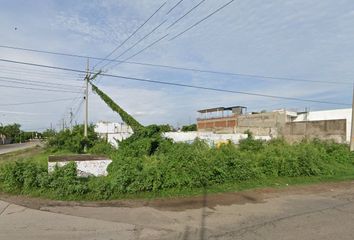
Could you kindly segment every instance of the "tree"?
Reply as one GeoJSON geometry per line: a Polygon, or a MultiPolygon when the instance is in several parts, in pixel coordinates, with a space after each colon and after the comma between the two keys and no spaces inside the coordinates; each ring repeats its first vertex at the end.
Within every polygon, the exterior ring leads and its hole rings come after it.
{"type": "Polygon", "coordinates": [[[14,123],[14,124],[7,125],[0,127],[0,134],[4,135],[7,139],[9,139],[11,143],[15,142],[18,137],[20,136],[21,132],[20,127],[22,126],[19,124],[14,123]]]}

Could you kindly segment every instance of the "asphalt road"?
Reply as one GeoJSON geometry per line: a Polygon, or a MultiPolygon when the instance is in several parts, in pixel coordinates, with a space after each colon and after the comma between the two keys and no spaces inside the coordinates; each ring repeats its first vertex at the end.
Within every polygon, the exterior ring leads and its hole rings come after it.
{"type": "Polygon", "coordinates": [[[10,153],[11,152],[20,150],[36,146],[37,145],[41,143],[38,141],[33,141],[31,142],[22,143],[16,144],[12,144],[0,145],[0,154],[10,153]]]}
{"type": "Polygon", "coordinates": [[[297,239],[327,240],[331,239],[350,240],[354,239],[354,182],[317,185],[302,187],[293,187],[282,190],[274,190],[270,189],[231,194],[207,195],[201,198],[195,197],[182,200],[138,201],[116,201],[109,204],[103,203],[70,203],[23,199],[16,197],[0,197],[5,201],[0,201],[0,239],[14,240],[21,239],[31,240],[50,239],[58,240],[85,239],[172,239],[242,239],[246,240],[271,239],[280,239],[284,240],[297,239]],[[17,205],[22,204],[36,208],[37,210],[17,205]]]}

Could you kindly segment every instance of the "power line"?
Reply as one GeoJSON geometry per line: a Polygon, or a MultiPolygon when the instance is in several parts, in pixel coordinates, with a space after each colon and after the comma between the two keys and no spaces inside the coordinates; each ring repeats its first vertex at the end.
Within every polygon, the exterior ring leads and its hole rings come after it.
{"type": "MultiPolygon", "coordinates": [[[[119,49],[141,29],[156,13],[168,2],[166,0],[150,17],[146,20],[130,35],[119,45],[115,48],[107,55],[103,58],[106,59],[109,57],[119,49]]],[[[93,70],[96,67],[105,60],[102,60],[100,61],[94,65],[93,70]]]]}
{"type": "Polygon", "coordinates": [[[177,6],[181,4],[184,0],[181,0],[175,4],[166,14],[167,15],[173,11],[177,6]]]}
{"type": "MultiPolygon", "coordinates": [[[[160,27],[168,20],[164,20],[147,34],[142,38],[140,39],[136,42],[130,47],[124,51],[115,58],[112,60],[116,60],[118,59],[126,53],[136,46],[141,42],[148,37],[160,27]]],[[[108,61],[106,64],[101,67],[102,69],[108,65],[111,64],[112,61],[108,61]]]]}
{"type": "Polygon", "coordinates": [[[5,80],[1,78],[0,77],[0,82],[12,83],[21,84],[19,85],[35,86],[44,87],[50,89],[58,90],[60,89],[65,90],[69,90],[69,89],[65,87],[55,86],[57,87],[49,86],[44,84],[40,84],[36,83],[26,82],[14,80],[5,80]]]}
{"type": "MultiPolygon", "coordinates": [[[[113,59],[115,60],[119,59],[122,56],[137,45],[149,36],[164,24],[167,20],[166,18],[164,21],[163,21],[148,33],[142,38],[115,58],[113,59]]],[[[167,37],[168,34],[167,34],[160,39],[146,47],[137,53],[129,57],[122,61],[124,62],[136,56],[144,51],[148,48],[149,48],[153,45],[154,45],[158,42],[159,42],[166,37],[167,37]]],[[[198,7],[198,6],[206,0],[202,0],[201,2],[194,7],[184,15],[168,27],[169,28],[170,27],[183,18],[188,14],[198,7]]],[[[167,14],[180,4],[183,1],[179,1],[178,3],[169,10],[167,14]]],[[[102,68],[106,67],[108,65],[112,63],[109,60],[102,68]]],[[[123,62],[116,64],[117,65],[111,67],[111,69],[116,66],[120,65],[123,62]]]]}
{"type": "Polygon", "coordinates": [[[193,11],[197,8],[204,2],[207,0],[202,0],[183,15],[168,26],[167,29],[169,29],[177,23],[184,18],[193,11]]]}
{"type": "Polygon", "coordinates": [[[46,75],[47,78],[49,74],[50,75],[53,75],[63,77],[67,79],[74,78],[76,79],[76,76],[72,75],[72,73],[61,72],[57,72],[41,70],[28,68],[22,68],[7,66],[0,66],[1,71],[15,72],[24,73],[28,73],[42,75],[46,75]]]}
{"type": "MultiPolygon", "coordinates": [[[[329,81],[313,80],[309,79],[291,78],[271,76],[251,74],[242,73],[238,73],[219,71],[201,69],[193,68],[181,67],[168,65],[158,64],[147,63],[141,62],[122,60],[106,59],[107,61],[137,65],[150,67],[154,67],[186,71],[197,72],[211,74],[215,74],[229,76],[233,76],[250,77],[266,79],[279,80],[289,81],[308,82],[316,83],[335,84],[343,84],[352,85],[352,82],[338,81],[335,82],[329,81]]],[[[34,52],[49,54],[63,56],[72,57],[83,58],[87,59],[88,58],[96,60],[106,60],[102,58],[90,56],[64,53],[57,52],[45,51],[34,49],[23,48],[6,46],[0,45],[0,48],[7,48],[16,50],[20,50],[34,52]]]]}
{"type": "Polygon", "coordinates": [[[136,53],[128,57],[122,61],[118,63],[111,67],[112,68],[117,66],[121,64],[130,59],[131,59],[140,54],[149,48],[153,46],[167,37],[170,34],[167,34],[163,36],[150,44],[136,53]]]}
{"type": "Polygon", "coordinates": [[[10,88],[19,89],[25,89],[38,91],[42,91],[59,92],[75,93],[79,93],[80,92],[76,92],[67,90],[60,90],[48,89],[36,88],[26,87],[14,86],[4,85],[0,85],[0,87],[10,88]]]}
{"type": "MultiPolygon", "coordinates": [[[[102,73],[99,75],[108,77],[119,78],[134,81],[145,82],[159,84],[175,86],[207,90],[221,92],[233,93],[246,95],[250,95],[254,96],[271,98],[278,99],[290,100],[308,102],[327,104],[339,105],[343,105],[347,106],[352,104],[339,103],[337,102],[322,101],[312,100],[299,98],[287,97],[272,95],[239,91],[215,88],[184,84],[166,82],[141,78],[129,77],[110,74],[102,73]]],[[[55,69],[66,71],[77,72],[81,73],[86,71],[68,68],[58,67],[39,64],[24,62],[10,60],[4,59],[0,59],[0,61],[17,64],[20,64],[39,67],[55,69]]],[[[90,74],[94,74],[92,71],[90,74]]]]}
{"type": "MultiPolygon", "coordinates": [[[[81,98],[83,102],[84,98],[84,96],[83,98],[84,92],[80,92],[82,93],[78,93],[75,98],[71,101],[69,105],[67,105],[63,114],[61,118],[61,119],[65,119],[66,117],[67,112],[71,111],[72,106],[74,106],[78,103],[81,98]]],[[[85,85],[84,83],[83,86],[85,85]]]]}
{"type": "Polygon", "coordinates": [[[6,74],[8,76],[14,76],[12,75],[20,76],[24,76],[28,77],[41,79],[48,80],[57,80],[64,81],[62,80],[73,81],[78,81],[78,79],[76,78],[61,77],[60,75],[45,75],[38,73],[32,72],[28,72],[9,70],[4,70],[0,69],[0,73],[6,74]]]}
{"type": "MultiPolygon", "coordinates": [[[[0,74],[5,77],[11,77],[15,78],[16,77],[23,77],[35,79],[40,80],[44,82],[49,81],[47,80],[51,81],[70,82],[74,83],[75,82],[79,81],[78,79],[79,78],[73,78],[63,77],[56,75],[49,76],[47,75],[43,75],[39,73],[30,72],[26,72],[14,70],[6,70],[0,69],[0,74]]],[[[81,80],[80,80],[81,83],[83,81],[81,80]]]]}
{"type": "Polygon", "coordinates": [[[232,0],[220,7],[216,10],[200,20],[194,24],[178,34],[172,38],[171,37],[170,41],[175,39],[191,29],[198,25],[204,21],[218,12],[236,0],[232,0]]]}
{"type": "Polygon", "coordinates": [[[224,89],[208,87],[199,86],[195,85],[183,84],[166,82],[162,81],[139,78],[114,75],[106,74],[102,74],[103,76],[119,78],[135,81],[152,83],[159,84],[175,86],[190,88],[197,89],[207,90],[221,92],[233,93],[238,94],[255,96],[262,97],[278,99],[291,100],[295,101],[310,102],[316,103],[327,104],[340,105],[351,106],[351,104],[342,103],[336,102],[322,101],[307,99],[298,98],[290,97],[286,97],[280,96],[255,93],[241,91],[237,91],[224,89]]]}
{"type": "Polygon", "coordinates": [[[75,88],[83,89],[82,88],[82,87],[77,85],[63,84],[58,83],[54,83],[39,81],[32,80],[19,78],[6,77],[0,76],[0,79],[6,79],[8,80],[3,80],[1,81],[20,83],[24,82],[25,83],[28,85],[32,85],[27,83],[40,83],[35,85],[38,85],[36,86],[52,87],[57,86],[65,89],[70,88],[70,89],[75,88]],[[14,81],[11,81],[12,80],[14,81]]]}
{"type": "Polygon", "coordinates": [[[9,106],[26,105],[37,104],[48,103],[59,102],[64,101],[68,101],[73,99],[71,98],[65,98],[63,99],[59,99],[44,101],[29,102],[15,103],[4,104],[0,104],[0,106],[9,106]]]}
{"type": "Polygon", "coordinates": [[[84,99],[82,99],[79,104],[77,109],[73,116],[73,117],[75,121],[77,120],[79,111],[80,111],[83,104],[84,103],[84,99]]]}
{"type": "MultiPolygon", "coordinates": [[[[124,51],[112,60],[117,60],[126,53],[128,52],[144,40],[148,37],[164,24],[167,20],[166,18],[164,21],[163,21],[150,31],[137,41],[130,47],[124,51]]],[[[181,0],[168,11],[166,15],[169,13],[183,1],[184,0],[181,0]]],[[[101,67],[102,69],[108,65],[111,64],[111,61],[108,61],[106,64],[101,67]]],[[[131,58],[133,57],[129,57],[129,59],[131,58]]],[[[145,48],[143,51],[146,50],[145,48]]],[[[165,4],[167,2],[166,0],[165,4]]],[[[142,51],[139,53],[140,54],[142,51]]],[[[134,55],[135,56],[138,54],[134,55]]],[[[113,68],[112,66],[111,69],[113,68]]]]}

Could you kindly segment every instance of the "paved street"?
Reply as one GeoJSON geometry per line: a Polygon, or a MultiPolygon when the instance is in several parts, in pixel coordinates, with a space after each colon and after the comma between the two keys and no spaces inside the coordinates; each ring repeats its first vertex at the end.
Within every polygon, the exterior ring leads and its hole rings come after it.
{"type": "Polygon", "coordinates": [[[33,142],[28,142],[24,143],[14,144],[0,145],[0,154],[3,154],[20,150],[36,146],[37,145],[41,143],[38,141],[31,141],[33,142]]]}
{"type": "Polygon", "coordinates": [[[354,182],[316,185],[301,187],[293,187],[282,190],[259,190],[246,192],[214,195],[177,200],[141,201],[118,201],[107,203],[72,203],[22,199],[18,197],[2,196],[3,201],[0,202],[0,239],[26,239],[30,240],[49,239],[183,239],[306,239],[320,240],[333,239],[353,239],[354,233],[354,182]],[[23,204],[29,207],[22,207],[17,204],[23,204]]]}

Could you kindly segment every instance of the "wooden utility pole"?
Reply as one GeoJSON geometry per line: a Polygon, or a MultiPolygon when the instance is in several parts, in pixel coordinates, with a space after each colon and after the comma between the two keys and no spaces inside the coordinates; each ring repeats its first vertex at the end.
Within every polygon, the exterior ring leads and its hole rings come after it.
{"type": "Polygon", "coordinates": [[[353,85],[353,89],[352,104],[352,112],[351,125],[351,129],[350,144],[350,151],[354,151],[354,110],[353,112],[354,108],[354,87],[353,85]]]}

